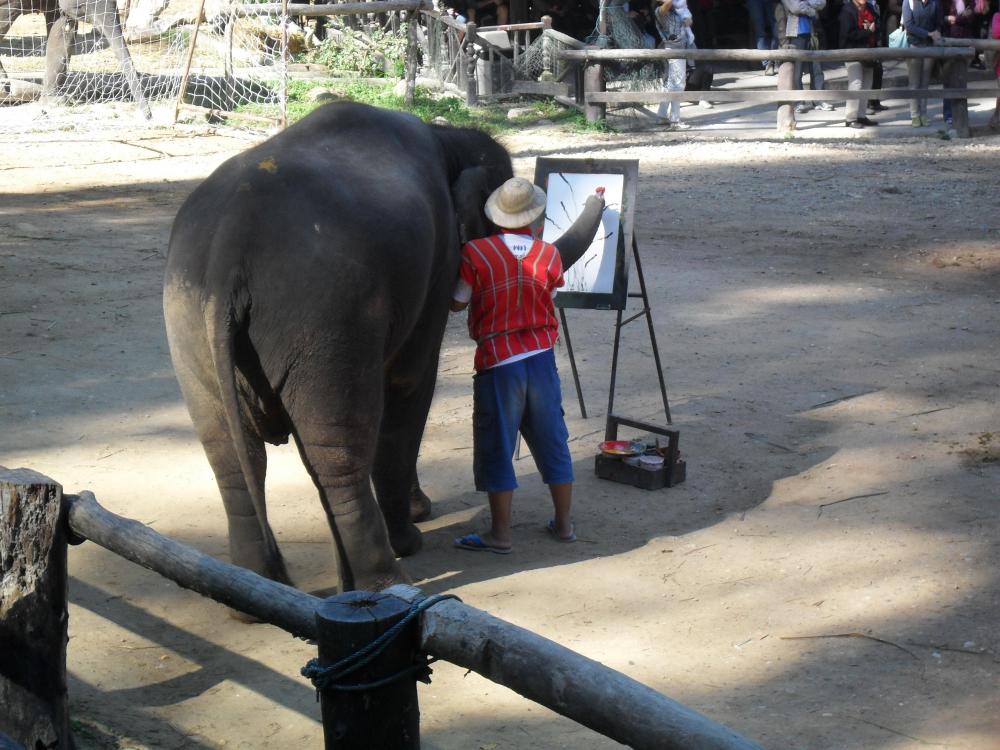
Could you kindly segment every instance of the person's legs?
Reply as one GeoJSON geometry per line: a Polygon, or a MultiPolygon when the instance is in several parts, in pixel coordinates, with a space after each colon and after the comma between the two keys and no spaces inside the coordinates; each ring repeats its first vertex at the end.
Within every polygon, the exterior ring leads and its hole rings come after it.
{"type": "MultiPolygon", "coordinates": [[[[672,59],[668,61],[668,74],[666,91],[684,91],[686,80],[686,73],[687,61],[683,59],[672,59]]],[[[681,119],[680,114],[680,101],[676,100],[669,103],[667,109],[668,118],[670,122],[675,124],[680,123],[681,119]]]]}
{"type": "Polygon", "coordinates": [[[512,504],[513,490],[497,492],[489,492],[488,496],[491,515],[491,529],[488,535],[480,535],[484,542],[493,546],[502,547],[511,547],[511,534],[512,504]]]}
{"type": "MultiPolygon", "coordinates": [[[[907,59],[906,63],[908,75],[908,84],[911,89],[919,88],[920,84],[922,65],[922,60],[918,59],[907,59]]],[[[920,125],[919,119],[921,114],[920,102],[922,101],[918,99],[910,99],[910,114],[912,119],[916,120],[915,125],[920,125]]]]}
{"type": "Polygon", "coordinates": [[[555,534],[562,538],[567,539],[574,534],[574,528],[571,519],[572,493],[572,483],[561,483],[559,484],[550,484],[549,488],[554,508],[553,527],[555,534]]]}
{"type": "MultiPolygon", "coordinates": [[[[861,89],[873,89],[873,78],[875,71],[873,67],[869,65],[862,65],[861,75],[862,77],[861,89]]],[[[861,116],[864,116],[867,111],[869,100],[859,100],[859,112],[861,116]]]]}
{"type": "MultiPolygon", "coordinates": [[[[757,50],[767,50],[775,48],[772,43],[775,39],[774,28],[774,9],[772,0],[747,0],[747,8],[757,50]]],[[[766,68],[769,62],[765,61],[761,65],[766,68]]]]}
{"type": "MultiPolygon", "coordinates": [[[[477,373],[474,379],[473,438],[474,442],[473,468],[476,490],[487,492],[491,515],[491,529],[489,533],[477,535],[486,546],[501,549],[509,548],[513,492],[517,485],[512,460],[518,428],[524,412],[527,386],[527,379],[521,361],[477,373]]],[[[468,548],[469,544],[459,544],[469,536],[456,541],[456,545],[468,548]]]]}
{"type": "Polygon", "coordinates": [[[825,82],[825,77],[821,63],[817,62],[812,62],[810,66],[810,89],[815,91],[824,90],[825,82]]]}
{"type": "Polygon", "coordinates": [[[564,539],[573,536],[571,517],[573,471],[572,460],[568,447],[568,435],[562,410],[561,389],[554,353],[550,350],[527,359],[528,383],[525,409],[520,431],[529,447],[543,481],[548,483],[554,509],[552,528],[556,535],[564,539]]]}
{"type": "MultiPolygon", "coordinates": [[[[873,64],[872,90],[881,90],[883,85],[884,67],[882,61],[878,61],[873,64]]],[[[873,113],[887,109],[881,102],[880,98],[876,98],[868,101],[867,105],[869,113],[873,113]]]]}
{"type": "MultiPolygon", "coordinates": [[[[933,69],[934,61],[930,59],[925,59],[920,61],[921,63],[920,88],[928,88],[930,84],[931,74],[933,69]]],[[[927,116],[928,99],[925,98],[920,100],[920,114],[924,125],[928,125],[927,116]]]]}
{"type": "MultiPolygon", "coordinates": [[[[859,62],[846,62],[846,73],[848,81],[848,91],[856,91],[862,89],[862,64],[859,62]]],[[[865,110],[860,108],[860,102],[856,99],[847,99],[845,103],[845,122],[851,122],[857,120],[860,112],[865,110]]]]}
{"type": "MultiPolygon", "coordinates": [[[[804,63],[797,61],[794,63],[793,84],[794,90],[803,90],[803,85],[804,63]]],[[[791,40],[793,49],[803,50],[808,49],[809,43],[809,35],[801,35],[791,40]]],[[[801,101],[795,105],[795,111],[799,113],[804,113],[812,108],[811,102],[801,101]]]]}

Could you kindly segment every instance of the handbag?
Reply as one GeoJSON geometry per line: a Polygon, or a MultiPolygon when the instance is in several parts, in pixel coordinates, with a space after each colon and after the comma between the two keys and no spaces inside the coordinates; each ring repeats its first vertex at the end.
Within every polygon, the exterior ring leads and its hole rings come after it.
{"type": "Polygon", "coordinates": [[[906,48],[909,46],[905,29],[903,26],[900,26],[888,35],[888,46],[891,48],[898,48],[896,49],[906,48]]]}

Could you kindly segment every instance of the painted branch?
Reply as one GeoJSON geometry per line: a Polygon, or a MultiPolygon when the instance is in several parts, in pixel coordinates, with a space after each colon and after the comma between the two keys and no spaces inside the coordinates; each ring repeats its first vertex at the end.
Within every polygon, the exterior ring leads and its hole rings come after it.
{"type": "Polygon", "coordinates": [[[66,674],[67,614],[67,537],[63,517],[64,505],[61,485],[29,469],[6,470],[0,467],[0,645],[0,730],[25,747],[74,747],[69,725],[66,674]]]}
{"type": "Polygon", "coordinates": [[[68,496],[68,521],[71,531],[186,588],[204,595],[246,614],[281,628],[298,637],[316,639],[315,611],[322,599],[262,577],[248,570],[219,561],[192,548],[174,541],[148,528],[140,522],[113,514],[99,505],[91,492],[84,491],[78,496],[68,496]]]}
{"type": "Polygon", "coordinates": [[[669,92],[653,90],[647,91],[612,91],[587,93],[588,102],[620,103],[678,101],[697,101],[708,99],[714,102],[747,102],[755,104],[803,101],[836,101],[876,99],[882,100],[929,99],[995,99],[998,93],[996,88],[949,88],[945,89],[886,89],[864,90],[769,90],[712,89],[708,91],[689,91],[669,92]]]}
{"type": "MultiPolygon", "coordinates": [[[[473,671],[606,736],[634,748],[664,750],[760,750],[759,746],[725,727],[620,673],[542,637],[455,600],[448,600],[435,605],[424,613],[421,630],[421,647],[428,653],[473,671]]],[[[418,588],[397,584],[384,592],[411,601],[421,594],[418,588]]]]}
{"type": "MultiPolygon", "coordinates": [[[[397,11],[416,11],[429,6],[424,0],[374,0],[370,2],[359,2],[336,4],[313,5],[300,3],[289,3],[287,9],[288,15],[309,17],[320,16],[343,16],[382,13],[397,11]]],[[[230,7],[231,13],[239,17],[263,15],[281,15],[283,8],[282,3],[269,3],[234,5],[230,7]]]]}
{"type": "Polygon", "coordinates": [[[887,60],[920,59],[928,58],[944,60],[958,58],[971,59],[975,54],[970,44],[963,47],[912,47],[900,49],[892,48],[863,48],[813,51],[790,49],[765,50],[653,49],[602,49],[564,50],[556,52],[559,58],[569,61],[587,63],[633,60],[640,61],[663,61],[671,59],[679,59],[717,61],[756,61],[845,62],[852,61],[871,62],[887,60]]]}

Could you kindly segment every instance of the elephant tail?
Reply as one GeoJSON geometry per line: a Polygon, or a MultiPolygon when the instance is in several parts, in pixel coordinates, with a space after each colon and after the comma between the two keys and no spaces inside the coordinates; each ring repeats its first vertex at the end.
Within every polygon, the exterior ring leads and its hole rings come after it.
{"type": "Polygon", "coordinates": [[[247,429],[241,416],[240,404],[236,381],[236,335],[245,322],[247,312],[246,305],[241,305],[233,295],[222,294],[210,298],[206,306],[207,331],[225,419],[248,491],[265,539],[269,538],[271,534],[267,521],[263,482],[263,477],[256,476],[247,438],[247,429]]]}

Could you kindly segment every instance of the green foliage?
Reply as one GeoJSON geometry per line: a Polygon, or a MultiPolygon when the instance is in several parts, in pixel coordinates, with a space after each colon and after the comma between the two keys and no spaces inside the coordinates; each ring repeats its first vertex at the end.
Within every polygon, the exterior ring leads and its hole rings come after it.
{"type": "MultiPolygon", "coordinates": [[[[426,122],[441,118],[458,127],[474,127],[495,135],[513,131],[542,119],[574,129],[587,126],[581,114],[550,100],[524,100],[471,108],[467,107],[461,99],[451,95],[438,96],[420,86],[415,89],[413,107],[407,107],[403,96],[394,92],[395,80],[383,85],[371,82],[340,80],[326,87],[340,97],[384,108],[410,112],[426,122]],[[511,107],[526,107],[530,105],[533,112],[510,120],[506,114],[511,107]]],[[[290,81],[288,92],[288,118],[290,123],[299,119],[324,102],[309,102],[307,96],[310,90],[317,87],[314,81],[290,81]]]]}
{"type": "Polygon", "coordinates": [[[304,59],[309,62],[320,64],[334,71],[355,73],[364,77],[402,77],[404,73],[407,42],[406,23],[395,33],[376,28],[363,32],[345,28],[333,33],[317,48],[307,53],[304,59]]]}

